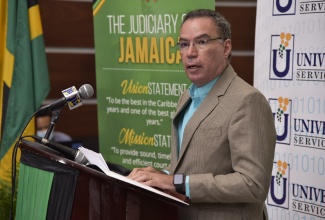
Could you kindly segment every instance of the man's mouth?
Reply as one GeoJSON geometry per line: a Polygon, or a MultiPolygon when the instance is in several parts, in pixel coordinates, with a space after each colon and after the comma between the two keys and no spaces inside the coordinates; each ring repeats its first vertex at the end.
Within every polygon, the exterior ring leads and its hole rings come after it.
{"type": "Polygon", "coordinates": [[[191,69],[196,69],[200,67],[196,65],[195,65],[190,65],[186,68],[191,69]]]}

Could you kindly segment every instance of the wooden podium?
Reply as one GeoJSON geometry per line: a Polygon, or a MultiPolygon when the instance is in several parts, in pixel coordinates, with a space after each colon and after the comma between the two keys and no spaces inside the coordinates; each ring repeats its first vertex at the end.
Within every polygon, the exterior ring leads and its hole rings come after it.
{"type": "MultiPolygon", "coordinates": [[[[40,169],[50,170],[51,172],[62,174],[59,182],[58,180],[56,186],[52,185],[47,213],[46,219],[65,219],[88,220],[92,219],[119,220],[174,220],[178,219],[178,206],[187,206],[174,200],[111,177],[101,172],[65,158],[59,153],[41,144],[24,140],[18,146],[21,150],[21,163],[25,166],[31,166],[40,169]],[[60,184],[68,182],[68,175],[55,169],[63,170],[67,169],[72,175],[70,187],[60,187],[60,184]],[[65,213],[64,218],[59,214],[65,213]],[[69,201],[63,203],[63,199],[69,201]]],[[[54,173],[54,180],[59,179],[56,178],[54,173]]],[[[19,205],[24,207],[24,204],[19,205]]],[[[18,207],[22,210],[22,207],[18,207]]]]}

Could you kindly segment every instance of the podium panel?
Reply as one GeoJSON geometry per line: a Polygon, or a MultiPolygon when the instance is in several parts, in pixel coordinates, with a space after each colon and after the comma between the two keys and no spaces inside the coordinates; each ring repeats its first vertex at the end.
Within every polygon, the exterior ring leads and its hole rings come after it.
{"type": "Polygon", "coordinates": [[[16,212],[23,216],[27,213],[27,208],[29,203],[34,203],[35,209],[39,209],[46,214],[46,219],[64,219],[87,220],[91,219],[98,220],[104,219],[119,220],[178,220],[178,207],[180,204],[173,200],[133,185],[111,177],[101,172],[88,167],[65,158],[59,153],[43,145],[33,142],[24,140],[19,146],[22,152],[21,163],[23,168],[19,175],[26,176],[25,168],[40,170],[40,176],[28,174],[28,179],[34,181],[33,185],[38,184],[45,184],[38,180],[42,178],[48,186],[42,193],[45,198],[42,203],[37,200],[29,200],[28,198],[37,198],[38,191],[32,190],[32,184],[22,186],[19,182],[26,178],[19,176],[18,193],[18,200],[25,197],[24,202],[17,203],[16,212]],[[47,210],[45,211],[44,203],[47,199],[47,210]],[[24,186],[26,189],[22,190],[24,186]]]}
{"type": "MultiPolygon", "coordinates": [[[[72,167],[46,157],[40,156],[41,150],[37,149],[27,150],[23,150],[22,145],[20,145],[22,152],[20,162],[20,167],[18,183],[18,188],[16,212],[16,219],[46,219],[50,220],[65,219],[70,219],[72,207],[74,201],[74,197],[79,171],[72,167]],[[45,214],[46,218],[39,218],[45,214]]],[[[33,143],[34,146],[42,147],[46,150],[46,146],[39,145],[33,143]]],[[[58,153],[56,157],[60,157],[58,153]]],[[[49,152],[53,153],[50,149],[49,152]]]]}

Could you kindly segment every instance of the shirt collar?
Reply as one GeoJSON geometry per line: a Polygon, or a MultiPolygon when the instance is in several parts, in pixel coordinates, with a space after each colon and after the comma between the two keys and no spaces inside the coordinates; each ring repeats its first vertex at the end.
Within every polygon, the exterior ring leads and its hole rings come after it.
{"type": "Polygon", "coordinates": [[[192,99],[196,98],[200,98],[201,100],[202,101],[207,95],[210,91],[213,86],[219,78],[221,76],[218,76],[213,80],[201,87],[197,87],[196,85],[192,84],[191,85],[188,90],[189,90],[190,95],[192,99]]]}

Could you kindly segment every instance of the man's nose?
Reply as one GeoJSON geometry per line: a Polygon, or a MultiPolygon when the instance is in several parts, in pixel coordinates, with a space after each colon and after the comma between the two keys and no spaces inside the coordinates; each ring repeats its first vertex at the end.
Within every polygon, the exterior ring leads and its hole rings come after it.
{"type": "Polygon", "coordinates": [[[197,53],[198,51],[196,47],[195,43],[191,42],[188,48],[187,54],[189,57],[193,56],[197,56],[197,53]]]}

